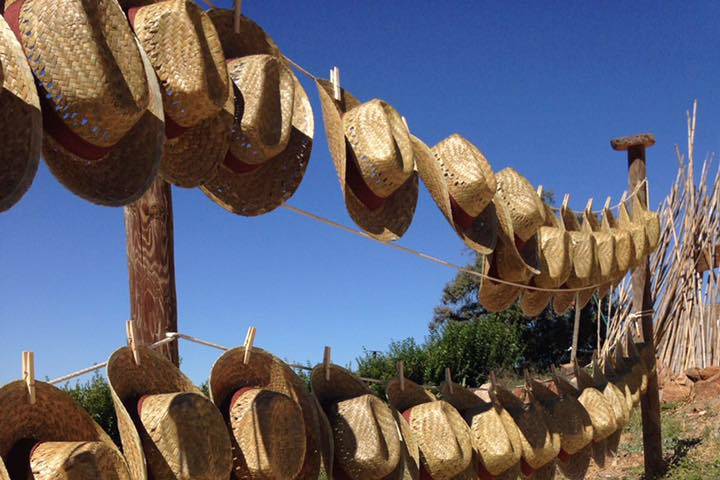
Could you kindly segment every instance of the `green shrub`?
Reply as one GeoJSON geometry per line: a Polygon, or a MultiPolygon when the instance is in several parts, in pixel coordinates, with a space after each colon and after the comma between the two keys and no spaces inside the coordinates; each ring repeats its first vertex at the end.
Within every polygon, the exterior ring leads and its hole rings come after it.
{"type": "Polygon", "coordinates": [[[108,434],[117,445],[120,446],[120,439],[115,412],[110,391],[109,385],[104,377],[100,374],[97,371],[91,379],[83,383],[77,382],[73,388],[67,385],[63,388],[74,398],[108,434]]]}

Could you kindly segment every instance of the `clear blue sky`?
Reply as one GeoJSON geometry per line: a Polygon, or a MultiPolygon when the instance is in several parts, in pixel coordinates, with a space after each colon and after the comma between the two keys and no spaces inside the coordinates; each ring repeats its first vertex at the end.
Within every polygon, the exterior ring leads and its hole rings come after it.
{"type": "MultiPolygon", "coordinates": [[[[265,28],[288,56],[323,77],[334,64],[341,68],[343,85],[360,99],[384,98],[406,116],[413,132],[431,145],[457,131],[482,149],[496,171],[512,165],[534,182],[560,194],[570,192],[573,206],[580,209],[591,195],[600,203],[610,194],[616,200],[626,188],[626,158],[608,147],[612,137],[648,131],[657,135],[657,144],[648,154],[653,203],[666,194],[676,171],[674,144],[686,142],[685,113],[694,97],[701,101],[697,153],[720,150],[719,40],[716,19],[720,17],[720,2],[557,2],[431,2],[427,1],[355,2],[245,0],[245,13],[265,28]]],[[[383,350],[392,339],[423,338],[444,285],[454,272],[280,210],[256,219],[227,214],[197,190],[175,189],[175,244],[180,330],[230,347],[242,343],[248,325],[258,326],[257,344],[288,360],[319,362],[324,344],[332,345],[337,363],[352,362],[364,348],[383,350]]],[[[20,350],[35,350],[38,377],[55,377],[104,359],[124,341],[124,323],[129,313],[123,210],[93,206],[70,194],[42,167],[30,191],[17,207],[0,217],[0,384],[20,376],[20,350]]],[[[316,111],[316,140],[309,169],[291,204],[351,225],[327,149],[314,85],[304,80],[316,111]]],[[[423,188],[414,222],[401,243],[455,262],[468,262],[468,254],[423,188]]],[[[218,353],[197,345],[182,343],[183,368],[196,382],[204,381],[218,353]]]]}

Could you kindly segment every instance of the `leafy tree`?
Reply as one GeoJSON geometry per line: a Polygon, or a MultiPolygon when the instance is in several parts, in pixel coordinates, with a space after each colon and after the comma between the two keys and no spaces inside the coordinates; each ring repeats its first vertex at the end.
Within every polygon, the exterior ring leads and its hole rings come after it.
{"type": "Polygon", "coordinates": [[[77,382],[74,387],[65,386],[66,392],[76,400],[91,416],[96,421],[118,446],[120,446],[120,438],[117,423],[117,419],[113,404],[109,385],[106,380],[100,373],[96,372],[92,378],[84,383],[77,382]]]}

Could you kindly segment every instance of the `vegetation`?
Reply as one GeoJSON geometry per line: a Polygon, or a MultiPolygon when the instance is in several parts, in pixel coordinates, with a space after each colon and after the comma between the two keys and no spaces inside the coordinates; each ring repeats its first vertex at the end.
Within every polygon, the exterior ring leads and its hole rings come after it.
{"type": "Polygon", "coordinates": [[[109,385],[106,380],[100,373],[96,372],[91,379],[83,383],[77,382],[74,387],[65,386],[65,389],[91,416],[110,436],[117,445],[120,445],[120,438],[113,404],[109,385]]]}

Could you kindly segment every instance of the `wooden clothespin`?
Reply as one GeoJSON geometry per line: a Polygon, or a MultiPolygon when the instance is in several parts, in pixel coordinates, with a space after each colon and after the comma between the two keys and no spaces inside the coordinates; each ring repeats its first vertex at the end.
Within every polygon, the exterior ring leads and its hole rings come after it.
{"type": "Polygon", "coordinates": [[[453,383],[451,374],[451,370],[449,367],[445,367],[445,381],[448,386],[450,393],[453,394],[454,392],[453,383]]]}
{"type": "Polygon", "coordinates": [[[325,380],[328,381],[330,380],[330,366],[332,361],[331,346],[324,346],[323,364],[325,373],[325,380]]]}
{"type": "Polygon", "coordinates": [[[561,211],[566,211],[568,208],[570,197],[570,195],[569,194],[565,194],[563,198],[562,204],[561,207],[561,211]]]}
{"type": "Polygon", "coordinates": [[[28,397],[31,405],[35,405],[36,401],[35,372],[34,352],[28,351],[22,351],[22,378],[26,385],[28,393],[28,397]]]}
{"type": "Polygon", "coordinates": [[[626,202],[627,198],[627,191],[624,191],[621,197],[620,203],[623,204],[626,202]]]}
{"type": "Polygon", "coordinates": [[[405,116],[401,116],[401,119],[407,131],[409,132],[409,128],[408,123],[405,116]]]}
{"type": "Polygon", "coordinates": [[[604,210],[610,210],[611,206],[611,198],[609,195],[606,199],[604,206],[604,210]]]}
{"type": "Polygon", "coordinates": [[[249,362],[254,342],[256,334],[256,329],[253,325],[248,330],[245,341],[244,346],[244,351],[243,364],[247,365],[249,362]]]}
{"type": "Polygon", "coordinates": [[[402,360],[397,362],[397,367],[398,375],[400,386],[401,391],[405,391],[405,384],[404,367],[404,363],[402,360]]]}
{"type": "Polygon", "coordinates": [[[330,70],[330,81],[333,87],[333,96],[336,101],[341,101],[342,99],[340,76],[339,67],[335,66],[330,70]]]}
{"type": "Polygon", "coordinates": [[[542,199],[544,191],[543,186],[541,185],[539,185],[537,189],[537,195],[542,199]]]}
{"type": "Polygon", "coordinates": [[[585,209],[585,211],[588,215],[592,214],[593,200],[593,198],[590,198],[587,203],[585,209]]]}
{"type": "Polygon", "coordinates": [[[235,0],[234,13],[234,31],[236,34],[240,33],[240,25],[242,13],[242,0],[235,0]]]}
{"type": "Polygon", "coordinates": [[[135,364],[139,366],[141,362],[140,355],[138,347],[138,337],[134,320],[128,320],[126,324],[126,329],[128,344],[132,352],[135,364]]]}

